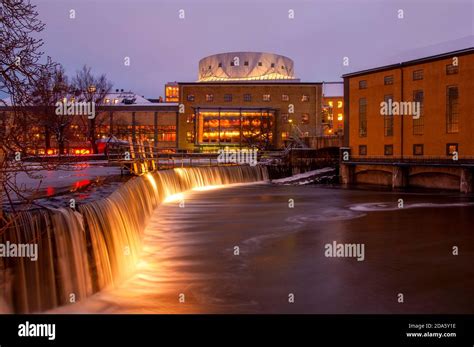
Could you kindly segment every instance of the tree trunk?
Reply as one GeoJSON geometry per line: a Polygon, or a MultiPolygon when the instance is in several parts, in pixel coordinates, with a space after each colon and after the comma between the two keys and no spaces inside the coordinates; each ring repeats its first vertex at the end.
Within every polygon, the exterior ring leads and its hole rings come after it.
{"type": "Polygon", "coordinates": [[[95,154],[99,153],[98,152],[98,148],[96,142],[96,136],[95,132],[96,124],[95,118],[89,120],[89,141],[91,142],[92,152],[95,154]]]}

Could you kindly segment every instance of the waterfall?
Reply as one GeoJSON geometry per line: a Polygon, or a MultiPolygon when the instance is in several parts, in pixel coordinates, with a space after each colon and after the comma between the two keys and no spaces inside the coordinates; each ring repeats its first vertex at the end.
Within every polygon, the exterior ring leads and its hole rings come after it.
{"type": "Polygon", "coordinates": [[[179,168],[171,170],[159,171],[132,178],[106,198],[78,206],[76,210],[68,208],[46,209],[19,212],[7,216],[8,226],[0,237],[0,243],[25,244],[38,244],[38,257],[36,261],[23,257],[0,257],[0,293],[10,312],[22,313],[39,312],[78,301],[102,289],[113,286],[131,274],[140,255],[142,234],[153,211],[161,202],[169,196],[195,188],[213,185],[263,181],[268,179],[267,170],[259,166],[222,166],[215,167],[179,168]]]}

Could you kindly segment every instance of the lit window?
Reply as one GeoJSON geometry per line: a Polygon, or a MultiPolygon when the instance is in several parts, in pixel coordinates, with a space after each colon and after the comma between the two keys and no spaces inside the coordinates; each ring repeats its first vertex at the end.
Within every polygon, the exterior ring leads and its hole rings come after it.
{"type": "Polygon", "coordinates": [[[333,107],[333,101],[329,101],[328,104],[330,107],[333,107]]]}
{"type": "Polygon", "coordinates": [[[214,98],[213,94],[206,94],[206,100],[207,102],[211,102],[215,99],[214,98]]]}
{"type": "Polygon", "coordinates": [[[264,94],[263,97],[263,101],[271,101],[271,97],[270,94],[264,94]]]}
{"type": "Polygon", "coordinates": [[[282,101],[289,101],[289,95],[285,94],[282,94],[282,101]]]}
{"type": "Polygon", "coordinates": [[[338,121],[342,121],[343,119],[343,114],[342,113],[338,113],[338,121]]]}
{"type": "Polygon", "coordinates": [[[458,144],[456,143],[448,143],[446,146],[446,151],[448,156],[452,156],[454,153],[454,152],[458,153],[458,144]]]}
{"type": "Polygon", "coordinates": [[[108,103],[106,104],[110,103],[110,99],[106,98],[105,101],[105,103],[108,103]]]}
{"type": "Polygon", "coordinates": [[[114,99],[114,104],[117,104],[119,100],[118,99],[114,99]]]}
{"type": "Polygon", "coordinates": [[[286,113],[282,113],[284,114],[281,114],[282,123],[285,124],[287,124],[289,119],[289,115],[286,113]]]}
{"type": "Polygon", "coordinates": [[[342,101],[338,101],[337,104],[338,105],[337,108],[342,108],[343,106],[343,102],[342,101]]]}
{"type": "Polygon", "coordinates": [[[302,97],[301,101],[304,102],[309,102],[309,95],[302,95],[302,97]]]}
{"type": "Polygon", "coordinates": [[[285,140],[289,138],[289,132],[282,132],[281,135],[282,140],[285,140]]]}

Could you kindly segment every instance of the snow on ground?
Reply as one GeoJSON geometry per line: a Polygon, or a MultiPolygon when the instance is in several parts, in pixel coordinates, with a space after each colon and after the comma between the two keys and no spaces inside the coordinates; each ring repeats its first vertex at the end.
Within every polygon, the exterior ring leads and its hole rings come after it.
{"type": "Polygon", "coordinates": [[[280,179],[272,180],[272,183],[281,184],[289,184],[299,182],[303,180],[306,180],[303,182],[307,183],[309,181],[313,181],[310,179],[316,176],[320,176],[324,174],[334,173],[335,169],[330,167],[326,167],[326,168],[310,171],[303,173],[284,178],[280,179]]]}

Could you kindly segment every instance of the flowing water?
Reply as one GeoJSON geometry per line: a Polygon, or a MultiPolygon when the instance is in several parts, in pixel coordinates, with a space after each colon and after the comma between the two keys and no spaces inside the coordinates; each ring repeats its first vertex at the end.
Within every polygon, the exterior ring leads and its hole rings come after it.
{"type": "Polygon", "coordinates": [[[53,312],[142,313],[472,313],[474,309],[474,232],[474,204],[470,198],[456,194],[403,193],[302,186],[284,186],[261,183],[208,190],[194,190],[174,199],[169,199],[155,210],[145,231],[143,252],[133,275],[116,287],[102,291],[75,305],[64,306],[53,312]],[[325,256],[325,244],[339,242],[365,244],[365,257],[362,262],[352,258],[330,258],[325,256]],[[399,294],[403,294],[404,303],[398,303],[399,294]],[[458,247],[458,255],[453,255],[453,246],[458,247]],[[399,199],[403,199],[404,208],[399,208],[399,199]],[[294,302],[289,302],[290,294],[294,294],[294,302]]]}
{"type": "Polygon", "coordinates": [[[130,180],[106,198],[78,206],[77,211],[69,208],[47,209],[21,212],[10,216],[10,224],[4,233],[0,235],[0,244],[38,245],[38,258],[35,262],[26,257],[6,257],[0,265],[0,288],[2,296],[1,310],[8,312],[38,312],[80,301],[98,291],[115,287],[133,273],[140,256],[144,229],[157,206],[163,201],[178,194],[195,188],[246,182],[262,181],[267,179],[266,171],[259,167],[234,167],[214,167],[184,168],[147,174],[130,180]]]}

